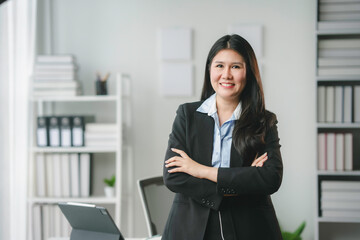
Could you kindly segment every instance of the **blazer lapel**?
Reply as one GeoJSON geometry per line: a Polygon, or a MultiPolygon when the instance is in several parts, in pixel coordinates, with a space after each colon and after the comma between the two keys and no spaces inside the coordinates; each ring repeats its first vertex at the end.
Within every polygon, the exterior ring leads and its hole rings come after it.
{"type": "Polygon", "coordinates": [[[212,154],[213,148],[214,126],[214,119],[206,114],[204,114],[196,111],[195,116],[196,128],[198,132],[198,136],[197,139],[199,148],[198,149],[199,152],[197,153],[200,157],[199,162],[200,162],[205,165],[210,166],[212,165],[212,154]]]}
{"type": "Polygon", "coordinates": [[[233,141],[231,147],[230,163],[230,167],[241,167],[243,164],[243,159],[237,151],[234,146],[233,141]]]}

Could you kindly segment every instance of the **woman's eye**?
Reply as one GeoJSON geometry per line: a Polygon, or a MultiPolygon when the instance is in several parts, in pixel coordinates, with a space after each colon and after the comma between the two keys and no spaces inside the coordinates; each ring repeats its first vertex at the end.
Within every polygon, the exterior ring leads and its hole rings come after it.
{"type": "Polygon", "coordinates": [[[242,67],[238,65],[234,65],[234,66],[231,67],[235,69],[240,69],[242,67]]]}
{"type": "Polygon", "coordinates": [[[222,68],[224,66],[221,64],[217,64],[216,67],[218,68],[222,68]]]}

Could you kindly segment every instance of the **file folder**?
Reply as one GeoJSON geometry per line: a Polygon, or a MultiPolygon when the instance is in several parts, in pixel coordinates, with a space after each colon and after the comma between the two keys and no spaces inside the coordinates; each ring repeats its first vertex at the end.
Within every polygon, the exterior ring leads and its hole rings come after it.
{"type": "Polygon", "coordinates": [[[85,124],[86,123],[95,121],[93,116],[73,116],[72,121],[72,145],[76,147],[85,146],[84,138],[85,124]]]}
{"type": "Polygon", "coordinates": [[[48,142],[48,121],[47,117],[38,117],[37,120],[37,133],[36,131],[37,137],[37,146],[42,147],[48,146],[49,145],[48,142]]]}
{"type": "Polygon", "coordinates": [[[72,117],[64,116],[60,118],[60,122],[61,144],[62,147],[71,147],[72,145],[72,135],[71,122],[71,118],[72,117]]]}
{"type": "Polygon", "coordinates": [[[51,147],[59,147],[60,145],[60,129],[59,118],[55,116],[51,116],[50,118],[49,116],[49,142],[51,147]]]}

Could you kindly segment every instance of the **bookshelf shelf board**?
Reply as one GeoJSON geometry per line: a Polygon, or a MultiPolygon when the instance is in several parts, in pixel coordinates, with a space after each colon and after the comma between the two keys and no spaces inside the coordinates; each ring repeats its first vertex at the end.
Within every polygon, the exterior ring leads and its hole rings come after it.
{"type": "Polygon", "coordinates": [[[116,152],[117,150],[118,149],[114,146],[115,147],[36,147],[32,148],[33,153],[34,152],[43,153],[87,153],[112,152],[116,152]]]}
{"type": "Polygon", "coordinates": [[[337,76],[318,76],[316,77],[317,81],[321,81],[319,82],[326,81],[340,81],[360,81],[360,76],[354,75],[339,75],[337,76]]]}
{"type": "Polygon", "coordinates": [[[68,96],[60,97],[62,96],[56,97],[50,97],[52,96],[46,97],[41,97],[33,98],[32,100],[36,102],[104,102],[115,101],[117,100],[117,96],[113,95],[103,95],[99,96],[93,95],[94,96],[88,95],[90,96],[68,96]]]}
{"type": "Polygon", "coordinates": [[[327,223],[325,222],[332,223],[360,223],[360,218],[341,218],[325,217],[319,217],[318,220],[318,222],[320,222],[327,223]]]}
{"type": "Polygon", "coordinates": [[[53,197],[49,198],[45,198],[47,197],[41,198],[32,198],[28,201],[34,204],[36,203],[41,204],[54,204],[60,202],[80,202],[84,203],[103,204],[115,204],[117,201],[118,200],[114,197],[110,198],[108,197],[104,197],[98,196],[100,197],[92,197],[72,198],[60,198],[62,197],[56,198],[53,197]]]}
{"type": "Polygon", "coordinates": [[[360,176],[360,171],[317,171],[317,174],[320,175],[335,176],[333,175],[338,176],[360,176]]]}
{"type": "Polygon", "coordinates": [[[344,128],[360,128],[360,123],[317,123],[317,127],[320,128],[332,128],[336,129],[339,128],[343,129],[344,128]]]}

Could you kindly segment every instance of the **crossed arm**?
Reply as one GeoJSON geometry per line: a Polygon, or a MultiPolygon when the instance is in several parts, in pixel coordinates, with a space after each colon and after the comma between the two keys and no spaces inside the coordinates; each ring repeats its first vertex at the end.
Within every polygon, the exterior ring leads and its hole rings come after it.
{"type": "MultiPolygon", "coordinates": [[[[180,155],[172,157],[165,161],[165,168],[173,168],[167,171],[171,174],[172,173],[181,172],[186,173],[194,177],[202,179],[207,179],[213,182],[217,183],[218,169],[219,168],[206,166],[199,163],[190,158],[184,151],[178,149],[172,148],[171,150],[180,155]]],[[[253,167],[262,167],[264,163],[268,158],[266,153],[265,153],[254,160],[251,165],[253,167]]]]}

